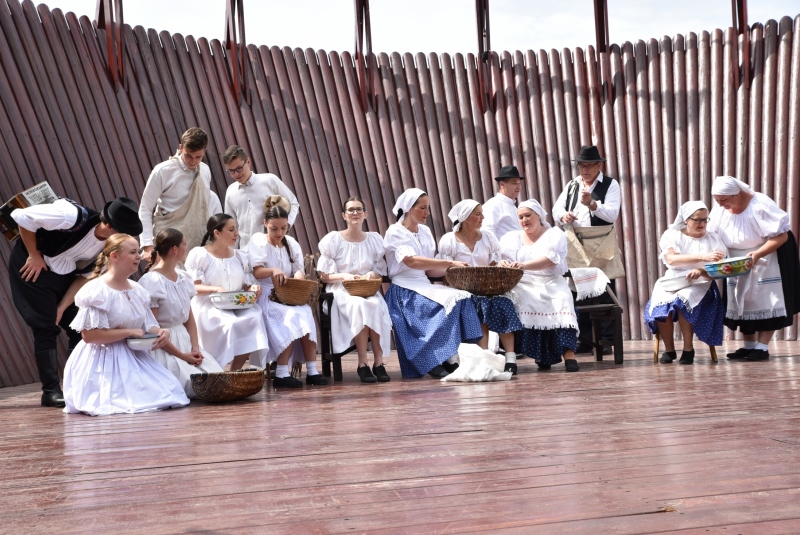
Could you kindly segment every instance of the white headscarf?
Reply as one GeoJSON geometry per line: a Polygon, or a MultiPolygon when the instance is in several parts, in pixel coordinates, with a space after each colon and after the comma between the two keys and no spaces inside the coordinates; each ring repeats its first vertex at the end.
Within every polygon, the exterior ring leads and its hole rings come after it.
{"type": "Polygon", "coordinates": [[[547,213],[538,201],[534,199],[530,199],[519,204],[518,210],[522,208],[527,208],[537,213],[540,219],[541,224],[549,229],[551,226],[546,220],[547,213]]]}
{"type": "Polygon", "coordinates": [[[398,222],[402,222],[404,219],[406,214],[414,205],[419,197],[426,194],[426,192],[418,188],[409,188],[403,192],[397,200],[392,210],[396,218],[402,209],[403,215],[399,217],[398,222]]]}
{"type": "Polygon", "coordinates": [[[679,230],[687,227],[686,220],[697,211],[703,209],[708,210],[707,206],[703,202],[698,200],[699,201],[688,201],[681,206],[674,222],[669,228],[679,230]]]}
{"type": "Polygon", "coordinates": [[[752,190],[747,184],[731,176],[719,176],[714,179],[711,191],[712,195],[719,195],[726,196],[735,195],[743,191],[750,193],[752,190]]]}
{"type": "Polygon", "coordinates": [[[460,230],[461,225],[472,213],[476,207],[481,204],[476,201],[471,199],[467,199],[461,201],[455,205],[453,207],[448,214],[448,217],[454,225],[453,230],[456,231],[460,230]]]}

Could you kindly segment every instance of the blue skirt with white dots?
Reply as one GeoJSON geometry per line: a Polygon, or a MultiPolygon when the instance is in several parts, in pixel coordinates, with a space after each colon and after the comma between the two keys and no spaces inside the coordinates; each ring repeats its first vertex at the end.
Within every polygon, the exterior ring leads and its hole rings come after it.
{"type": "Polygon", "coordinates": [[[486,297],[473,295],[472,300],[476,306],[480,322],[487,325],[490,331],[502,334],[521,330],[525,328],[521,323],[517,314],[512,300],[504,296],[486,297]]]}
{"type": "Polygon", "coordinates": [[[415,292],[392,284],[385,296],[392,321],[402,377],[407,378],[420,378],[458,352],[459,343],[475,343],[482,338],[481,324],[474,303],[469,299],[459,300],[448,315],[443,306],[415,292]]]}
{"type": "Polygon", "coordinates": [[[570,349],[574,351],[577,347],[577,341],[578,331],[573,328],[557,328],[553,329],[524,329],[515,333],[515,352],[523,354],[536,360],[538,364],[551,365],[561,362],[563,354],[570,349]]]}
{"type": "Polygon", "coordinates": [[[651,315],[650,311],[650,302],[645,306],[644,319],[651,333],[656,334],[658,330],[658,322],[666,322],[667,317],[672,317],[673,321],[677,323],[679,311],[691,325],[698,339],[710,346],[717,346],[722,344],[723,338],[723,323],[725,315],[725,303],[721,296],[716,283],[712,283],[709,289],[701,300],[691,311],[687,310],[686,305],[681,299],[676,297],[674,301],[654,307],[651,315]]]}

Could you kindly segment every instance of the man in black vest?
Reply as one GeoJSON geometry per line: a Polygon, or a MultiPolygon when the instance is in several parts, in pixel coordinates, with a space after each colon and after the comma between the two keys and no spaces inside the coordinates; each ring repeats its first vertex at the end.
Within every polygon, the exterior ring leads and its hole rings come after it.
{"type": "MultiPolygon", "coordinates": [[[[619,214],[620,206],[620,190],[618,182],[611,177],[604,175],[601,170],[604,159],[600,155],[596,146],[583,146],[575,160],[580,174],[567,184],[553,208],[553,218],[562,227],[571,225],[575,227],[602,226],[614,224],[619,214]]],[[[591,333],[591,321],[585,313],[579,319],[579,328],[582,333],[591,333]]],[[[602,321],[602,337],[606,339],[613,338],[613,323],[609,321],[602,321]]],[[[591,352],[591,346],[581,343],[578,347],[578,353],[591,352]]],[[[611,303],[612,299],[605,292],[600,298],[601,303],[611,303]]],[[[616,292],[615,281],[611,279],[610,286],[616,292]]]]}
{"type": "Polygon", "coordinates": [[[81,334],[68,327],[78,311],[73,302],[75,295],[85,282],[107,238],[118,232],[137,236],[143,231],[136,203],[128,198],[121,197],[105,205],[102,214],[81,206],[67,199],[60,199],[51,204],[39,205],[12,211],[11,216],[19,227],[20,238],[15,245],[9,259],[10,286],[15,307],[33,332],[35,356],[43,391],[41,406],[64,407],[63,393],[59,382],[57,352],[57,339],[62,327],[68,336],[70,352],[81,339],[81,334]]]}

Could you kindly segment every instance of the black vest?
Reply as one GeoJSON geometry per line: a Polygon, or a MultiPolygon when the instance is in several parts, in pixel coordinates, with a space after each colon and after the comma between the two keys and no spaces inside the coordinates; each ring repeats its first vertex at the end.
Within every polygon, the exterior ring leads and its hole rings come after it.
{"type": "MultiPolygon", "coordinates": [[[[573,211],[580,197],[580,187],[582,182],[574,180],[568,185],[566,204],[567,211],[573,211]]],[[[592,199],[601,203],[605,201],[606,194],[614,178],[604,175],[602,182],[598,182],[591,194],[592,199]]],[[[590,215],[591,226],[606,226],[614,224],[594,215],[590,215]]]]}
{"type": "MultiPolygon", "coordinates": [[[[49,231],[41,228],[36,231],[36,238],[37,248],[43,256],[54,257],[59,255],[78,244],[88,233],[94,231],[95,227],[100,223],[100,214],[92,210],[79,205],[73,201],[66,199],[74,205],[78,213],[75,225],[69,229],[49,231]]],[[[94,263],[83,269],[75,271],[77,273],[83,273],[91,271],[94,267],[94,263]]]]}

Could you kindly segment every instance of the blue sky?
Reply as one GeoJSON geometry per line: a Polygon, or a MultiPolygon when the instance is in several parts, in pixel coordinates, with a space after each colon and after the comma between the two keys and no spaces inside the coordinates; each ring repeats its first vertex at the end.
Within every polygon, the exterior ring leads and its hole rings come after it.
{"type": "MultiPolygon", "coordinates": [[[[474,52],[477,48],[476,26],[473,0],[370,0],[373,50],[389,52],[474,52]]],[[[249,43],[342,51],[354,49],[354,9],[352,0],[244,0],[247,38],[249,43]]],[[[570,0],[559,2],[526,0],[490,0],[490,13],[493,50],[516,50],[584,47],[594,43],[593,0],[570,0]]],[[[725,0],[609,0],[610,38],[615,43],[723,28],[731,25],[731,1],[725,0]]],[[[124,0],[125,20],[129,24],[200,37],[223,38],[225,0],[124,0]]],[[[787,16],[794,18],[800,13],[800,0],[749,0],[749,23],[762,22],[787,16]]],[[[47,6],[94,17],[96,0],[49,0],[47,6]]]]}

